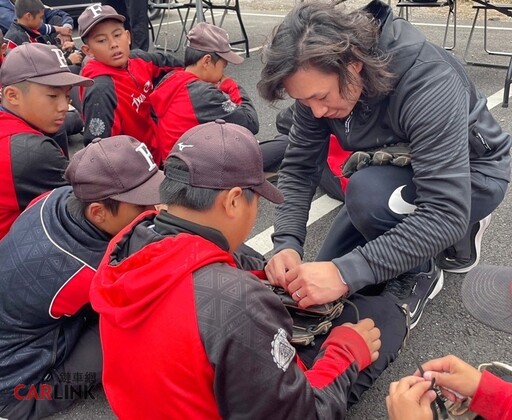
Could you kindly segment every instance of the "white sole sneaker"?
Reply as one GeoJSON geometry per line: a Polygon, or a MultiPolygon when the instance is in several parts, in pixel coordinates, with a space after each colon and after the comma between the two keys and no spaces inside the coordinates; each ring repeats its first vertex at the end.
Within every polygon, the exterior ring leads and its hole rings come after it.
{"type": "Polygon", "coordinates": [[[476,266],[479,262],[481,254],[481,246],[482,240],[484,233],[487,229],[490,224],[491,220],[491,213],[479,222],[480,226],[478,231],[475,237],[474,243],[476,254],[475,260],[470,266],[459,268],[443,268],[444,271],[451,273],[460,274],[464,274],[468,272],[476,266]]]}

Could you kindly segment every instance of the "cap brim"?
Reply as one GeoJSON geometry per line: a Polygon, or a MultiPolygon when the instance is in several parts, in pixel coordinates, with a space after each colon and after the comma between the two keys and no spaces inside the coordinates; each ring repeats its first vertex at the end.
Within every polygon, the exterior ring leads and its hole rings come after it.
{"type": "Polygon", "coordinates": [[[50,86],[54,86],[58,87],[65,86],[86,86],[84,87],[92,86],[94,82],[92,79],[77,75],[69,71],[48,75],[33,77],[26,79],[27,81],[45,85],[50,86]]]}
{"type": "Polygon", "coordinates": [[[269,182],[266,179],[263,183],[257,186],[251,186],[250,188],[259,194],[264,198],[275,204],[280,204],[284,202],[284,196],[280,190],[269,182]]]}
{"type": "Polygon", "coordinates": [[[115,200],[137,205],[153,205],[160,204],[160,194],[159,189],[161,184],[165,177],[164,172],[160,170],[145,182],[137,187],[127,192],[109,197],[115,200]]]}
{"type": "Polygon", "coordinates": [[[479,321],[486,325],[512,335],[512,294],[511,290],[512,280],[512,268],[487,265],[479,265],[470,271],[463,281],[462,288],[462,296],[463,304],[471,315],[479,321]]]}
{"type": "Polygon", "coordinates": [[[104,15],[106,16],[101,16],[91,23],[91,25],[84,30],[79,36],[80,36],[82,40],[97,24],[103,21],[110,19],[117,20],[123,23],[124,23],[126,19],[124,16],[120,15],[104,15]]]}
{"type": "Polygon", "coordinates": [[[216,52],[216,54],[230,63],[233,64],[237,65],[243,63],[244,59],[244,58],[237,54],[232,51],[228,51],[230,52],[216,52]]]}

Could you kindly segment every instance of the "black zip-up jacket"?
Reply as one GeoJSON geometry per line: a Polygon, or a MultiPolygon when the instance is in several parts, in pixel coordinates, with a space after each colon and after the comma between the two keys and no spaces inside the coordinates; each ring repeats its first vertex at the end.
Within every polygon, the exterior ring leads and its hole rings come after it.
{"type": "Polygon", "coordinates": [[[409,143],[411,148],[413,177],[417,195],[416,204],[417,210],[387,233],[341,257],[333,260],[353,293],[367,285],[379,283],[414,268],[461,238],[468,228],[471,202],[471,172],[475,171],[497,179],[509,181],[511,139],[509,133],[504,133],[486,106],[486,98],[478,91],[461,64],[451,53],[427,41],[423,34],[402,18],[394,17],[390,7],[379,1],[373,1],[364,8],[382,25],[378,48],[391,56],[388,70],[396,76],[392,93],[386,96],[372,99],[362,97],[350,116],[345,119],[315,118],[309,108],[297,102],[287,151],[280,170],[279,185],[285,196],[285,203],[277,208],[274,239],[274,253],[290,247],[302,254],[309,207],[325,164],[330,133],[336,135],[343,149],[351,151],[368,149],[399,142],[409,143]]]}
{"type": "Polygon", "coordinates": [[[16,221],[8,234],[0,243],[0,405],[15,401],[14,388],[21,383],[27,386],[39,384],[52,368],[62,363],[74,348],[85,320],[82,314],[89,301],[89,286],[108,244],[110,237],[97,229],[82,216],[73,214],[68,209],[67,204],[73,190],[69,185],[54,190],[38,198],[16,221]]]}

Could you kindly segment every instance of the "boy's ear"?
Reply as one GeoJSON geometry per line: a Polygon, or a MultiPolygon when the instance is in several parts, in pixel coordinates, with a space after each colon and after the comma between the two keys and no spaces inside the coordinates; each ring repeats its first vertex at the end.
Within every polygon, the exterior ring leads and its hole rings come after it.
{"type": "Polygon", "coordinates": [[[85,212],[86,219],[88,220],[96,226],[100,226],[104,223],[107,218],[107,213],[108,211],[102,203],[92,202],[87,208],[85,212]]]}
{"type": "Polygon", "coordinates": [[[2,98],[5,104],[5,102],[6,102],[11,105],[15,106],[19,104],[20,103],[20,99],[23,94],[23,92],[18,87],[14,86],[8,86],[3,89],[3,91],[2,98]]]}
{"type": "Polygon", "coordinates": [[[92,57],[93,55],[90,50],[89,46],[86,44],[85,44],[81,46],[81,50],[85,55],[90,56],[92,57]]]}
{"type": "Polygon", "coordinates": [[[202,66],[205,68],[207,68],[212,62],[212,56],[209,54],[207,54],[203,56],[200,61],[202,66]]]}
{"type": "Polygon", "coordinates": [[[235,187],[229,190],[228,190],[224,198],[223,202],[226,214],[230,218],[234,218],[237,214],[241,207],[241,200],[244,200],[243,192],[240,187],[235,187]]]}

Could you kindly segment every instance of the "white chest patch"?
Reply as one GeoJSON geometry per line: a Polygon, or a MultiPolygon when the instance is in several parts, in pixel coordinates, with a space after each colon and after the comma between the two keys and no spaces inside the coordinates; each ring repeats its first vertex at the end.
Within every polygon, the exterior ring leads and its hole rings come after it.
{"type": "Polygon", "coordinates": [[[92,118],[89,123],[89,124],[88,128],[91,135],[96,136],[101,136],[105,131],[105,123],[99,118],[92,118]]]}
{"type": "Polygon", "coordinates": [[[287,339],[285,329],[279,328],[271,344],[271,352],[274,361],[278,367],[284,371],[286,371],[295,356],[296,352],[295,348],[291,345],[287,339]]]}

